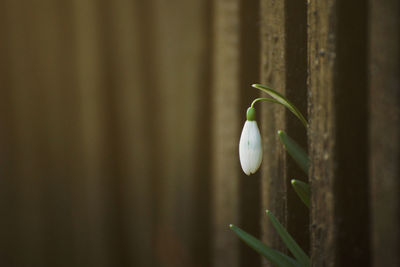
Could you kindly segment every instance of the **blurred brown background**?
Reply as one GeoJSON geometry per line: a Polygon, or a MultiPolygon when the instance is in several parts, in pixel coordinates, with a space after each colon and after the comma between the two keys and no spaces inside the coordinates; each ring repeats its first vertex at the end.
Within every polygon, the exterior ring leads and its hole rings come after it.
{"type": "Polygon", "coordinates": [[[116,1],[88,0],[61,1],[47,0],[29,1],[1,0],[0,5],[0,58],[1,144],[0,148],[1,246],[0,266],[209,266],[209,240],[210,98],[210,9],[208,1],[138,1],[120,0],[116,1]]]}

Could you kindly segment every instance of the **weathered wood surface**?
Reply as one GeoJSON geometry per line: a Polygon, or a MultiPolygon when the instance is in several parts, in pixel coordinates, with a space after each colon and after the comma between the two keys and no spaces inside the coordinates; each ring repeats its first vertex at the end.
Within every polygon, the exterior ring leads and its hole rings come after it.
{"type": "Polygon", "coordinates": [[[372,258],[373,266],[400,266],[400,232],[399,228],[400,222],[400,128],[400,2],[395,0],[384,1],[372,0],[369,7],[370,17],[369,58],[370,62],[369,67],[370,90],[369,94],[370,124],[369,138],[370,150],[369,166],[371,182],[370,186],[371,202],[371,220],[372,258]]]}
{"type": "Polygon", "coordinates": [[[369,239],[368,173],[368,168],[367,87],[367,20],[366,3],[362,1],[323,1],[311,0],[309,4],[308,16],[309,28],[308,34],[309,56],[309,118],[310,122],[309,135],[309,149],[311,157],[311,183],[313,191],[311,205],[311,250],[313,266],[370,266],[369,239]]]}
{"type": "MultiPolygon", "coordinates": [[[[286,83],[285,95],[291,100],[307,119],[307,35],[307,1],[290,0],[285,2],[285,25],[286,43],[285,45],[286,83]]],[[[299,167],[288,154],[285,169],[285,179],[287,190],[287,229],[307,254],[309,253],[309,210],[302,202],[291,186],[291,179],[296,179],[308,182],[308,177],[299,167]]],[[[296,117],[290,112],[286,110],[285,119],[285,132],[307,151],[307,131],[296,117]]]]}
{"type": "MultiPolygon", "coordinates": [[[[305,1],[261,1],[260,13],[261,17],[261,82],[271,87],[285,95],[306,115],[307,91],[306,81],[307,77],[306,5],[305,1]]],[[[291,187],[290,180],[294,178],[307,181],[307,177],[285,152],[277,136],[277,130],[284,130],[305,148],[307,147],[306,130],[298,120],[291,113],[286,111],[283,107],[269,103],[262,103],[262,129],[263,133],[264,157],[262,168],[262,204],[263,212],[267,209],[271,210],[306,251],[308,251],[308,212],[291,187]]],[[[286,248],[270,223],[264,213],[262,219],[263,241],[273,247],[286,252],[286,248]]],[[[264,260],[264,266],[271,266],[268,262],[264,260]]]]}
{"type": "MultiPolygon", "coordinates": [[[[285,129],[285,110],[278,106],[268,103],[261,103],[262,117],[261,122],[264,156],[262,166],[262,208],[271,210],[281,223],[286,226],[287,186],[284,175],[285,169],[286,155],[283,148],[279,143],[277,132],[280,129],[285,129]]],[[[284,94],[286,88],[285,41],[285,22],[284,1],[261,1],[261,52],[262,56],[261,60],[261,83],[265,84],[284,94]]],[[[264,213],[261,219],[262,227],[262,240],[267,244],[275,249],[285,252],[286,248],[265,215],[264,213]]],[[[272,266],[269,262],[264,259],[263,266],[272,266]]]]}

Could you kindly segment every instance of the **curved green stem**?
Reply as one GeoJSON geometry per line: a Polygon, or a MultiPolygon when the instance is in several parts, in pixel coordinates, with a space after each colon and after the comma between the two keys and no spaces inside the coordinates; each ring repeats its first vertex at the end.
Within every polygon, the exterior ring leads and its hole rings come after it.
{"type": "Polygon", "coordinates": [[[252,102],[251,107],[254,108],[254,104],[259,101],[265,101],[279,104],[283,105],[283,104],[276,100],[272,98],[258,98],[256,99],[252,102]]]}

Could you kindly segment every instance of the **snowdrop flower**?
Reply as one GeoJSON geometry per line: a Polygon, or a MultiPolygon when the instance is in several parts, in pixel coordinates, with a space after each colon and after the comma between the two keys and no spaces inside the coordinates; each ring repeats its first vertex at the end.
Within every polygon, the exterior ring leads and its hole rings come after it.
{"type": "Polygon", "coordinates": [[[261,164],[263,152],[262,148],[260,132],[256,121],[255,120],[255,109],[251,106],[247,111],[247,119],[244,125],[240,139],[239,146],[239,154],[241,166],[246,175],[254,174],[259,168],[261,164]]]}

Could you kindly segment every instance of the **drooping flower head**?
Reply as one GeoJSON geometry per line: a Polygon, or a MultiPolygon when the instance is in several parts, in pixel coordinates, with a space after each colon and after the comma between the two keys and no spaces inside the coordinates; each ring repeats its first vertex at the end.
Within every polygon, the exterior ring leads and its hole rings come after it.
{"type": "Polygon", "coordinates": [[[241,166],[246,175],[254,174],[259,168],[261,164],[262,160],[263,152],[262,148],[261,135],[256,121],[255,120],[255,109],[251,106],[247,111],[247,119],[244,125],[241,135],[239,145],[239,154],[241,166]]]}

